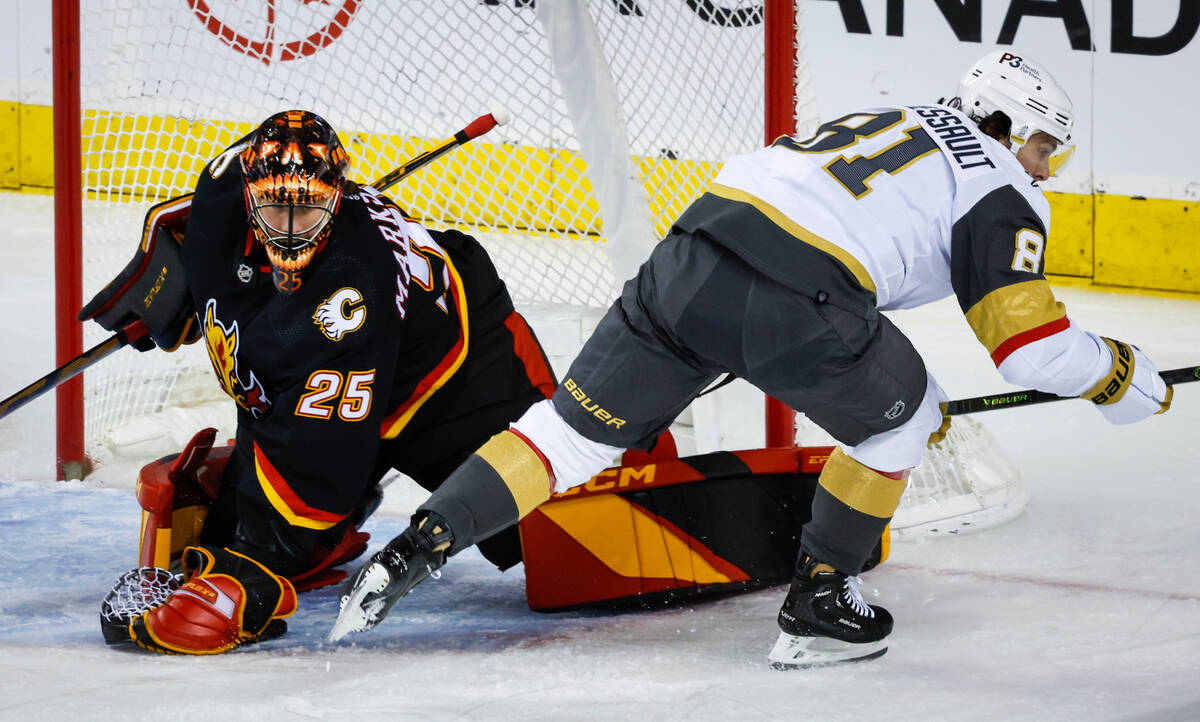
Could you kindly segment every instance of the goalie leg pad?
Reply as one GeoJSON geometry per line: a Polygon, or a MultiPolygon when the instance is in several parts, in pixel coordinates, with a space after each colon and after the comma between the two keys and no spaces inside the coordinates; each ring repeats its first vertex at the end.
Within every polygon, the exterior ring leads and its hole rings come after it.
{"type": "Polygon", "coordinates": [[[136,486],[136,496],[143,511],[139,547],[138,566],[167,568],[180,557],[184,548],[198,543],[210,507],[219,494],[221,479],[233,449],[229,446],[213,449],[217,429],[207,428],[195,434],[179,454],[152,462],[141,469],[136,486]]]}
{"type": "Polygon", "coordinates": [[[227,549],[200,546],[187,548],[182,559],[189,578],[161,604],[133,619],[128,626],[131,641],[148,650],[168,654],[216,654],[228,651],[240,645],[279,635],[286,629],[283,619],[293,614],[297,607],[296,593],[290,581],[275,574],[252,558],[227,549]]]}

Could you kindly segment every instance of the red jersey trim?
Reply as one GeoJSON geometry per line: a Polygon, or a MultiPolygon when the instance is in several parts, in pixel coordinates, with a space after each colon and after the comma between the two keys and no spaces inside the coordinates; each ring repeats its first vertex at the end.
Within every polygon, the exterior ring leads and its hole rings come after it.
{"type": "Polygon", "coordinates": [[[344,519],[347,515],[334,513],[314,508],[306,504],[290,487],[270,462],[255,441],[253,447],[254,451],[256,476],[264,493],[274,509],[292,525],[315,530],[326,530],[344,519]]]}
{"type": "Polygon", "coordinates": [[[469,346],[469,317],[464,286],[460,275],[447,254],[443,256],[451,282],[449,292],[460,322],[459,339],[443,358],[416,386],[409,398],[398,406],[396,410],[384,419],[381,426],[381,437],[388,439],[394,438],[404,429],[414,416],[436,391],[443,387],[462,365],[466,358],[469,346]]]}
{"type": "Polygon", "coordinates": [[[1002,342],[991,354],[992,359],[997,368],[1009,356],[1020,348],[1031,343],[1053,335],[1069,328],[1070,324],[1069,318],[1065,316],[1015,335],[1002,342]]]}

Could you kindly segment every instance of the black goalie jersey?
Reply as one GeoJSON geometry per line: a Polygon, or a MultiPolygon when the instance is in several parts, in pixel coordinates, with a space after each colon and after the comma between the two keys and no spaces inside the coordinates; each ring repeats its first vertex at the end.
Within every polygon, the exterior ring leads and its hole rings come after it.
{"type": "MultiPolygon", "coordinates": [[[[334,220],[328,244],[306,272],[302,286],[291,296],[275,291],[266,257],[248,226],[239,165],[214,163],[203,175],[194,194],[158,207],[164,217],[189,216],[181,254],[205,344],[220,386],[238,405],[237,447],[225,484],[237,486],[238,508],[253,507],[270,518],[271,537],[306,537],[305,530],[320,532],[343,522],[388,467],[397,468],[431,489],[483,441],[553,390],[554,380],[539,346],[513,305],[483,248],[460,232],[430,232],[404,216],[394,203],[371,187],[349,185],[334,220]]],[[[272,539],[260,546],[279,547],[272,539]]]]}

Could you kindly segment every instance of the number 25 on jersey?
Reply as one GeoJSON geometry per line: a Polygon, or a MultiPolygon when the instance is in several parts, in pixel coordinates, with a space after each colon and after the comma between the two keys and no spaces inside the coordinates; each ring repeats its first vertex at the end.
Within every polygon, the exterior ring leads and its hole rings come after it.
{"type": "Polygon", "coordinates": [[[375,369],[359,372],[351,372],[345,377],[339,372],[331,370],[320,370],[312,372],[306,383],[307,392],[300,399],[295,411],[296,416],[325,420],[331,419],[335,411],[339,418],[345,421],[358,421],[367,417],[370,411],[372,394],[371,385],[375,378],[375,369]]]}

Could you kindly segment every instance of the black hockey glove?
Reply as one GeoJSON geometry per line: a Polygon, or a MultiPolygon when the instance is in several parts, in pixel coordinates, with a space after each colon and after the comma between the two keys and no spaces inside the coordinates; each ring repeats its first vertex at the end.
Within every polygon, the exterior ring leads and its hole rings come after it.
{"type": "MultiPolygon", "coordinates": [[[[108,331],[116,332],[140,318],[150,333],[132,344],[142,352],[156,347],[169,351],[199,339],[199,331],[192,297],[187,284],[180,256],[182,233],[161,222],[147,229],[148,241],[144,241],[133,258],[116,278],[104,287],[78,314],[79,321],[94,320],[108,331]]],[[[147,225],[160,209],[161,205],[150,210],[147,217],[147,225]]]]}

